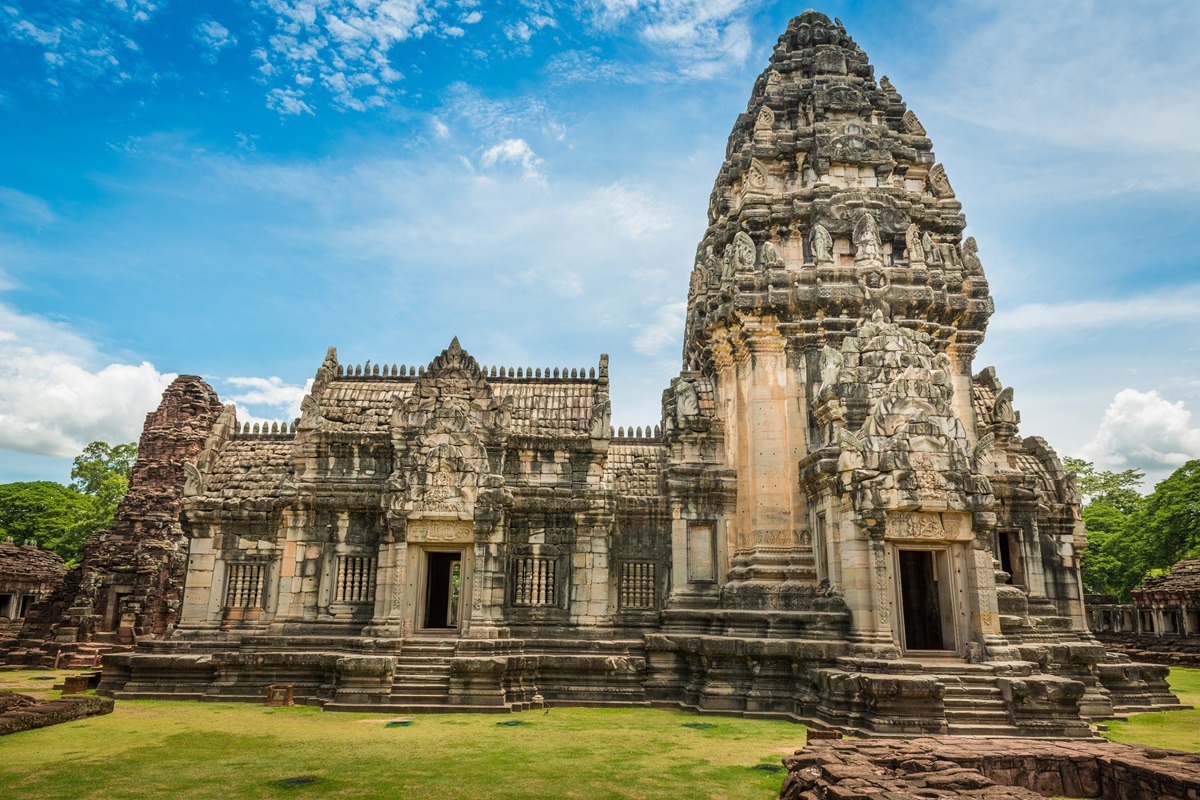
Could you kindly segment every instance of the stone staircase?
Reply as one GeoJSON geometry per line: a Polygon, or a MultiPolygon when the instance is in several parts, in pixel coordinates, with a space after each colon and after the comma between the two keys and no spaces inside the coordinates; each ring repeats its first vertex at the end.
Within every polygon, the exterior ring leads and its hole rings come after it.
{"type": "Polygon", "coordinates": [[[86,642],[75,644],[63,645],[55,657],[55,668],[62,669],[87,669],[101,666],[103,658],[108,654],[133,651],[133,646],[96,642],[86,642]]]}
{"type": "Polygon", "coordinates": [[[1018,736],[1019,730],[1011,724],[1008,708],[992,674],[974,674],[965,672],[957,675],[944,675],[939,677],[945,686],[944,705],[949,735],[1018,736]]]}
{"type": "Polygon", "coordinates": [[[389,710],[404,712],[439,711],[449,711],[450,664],[456,649],[456,640],[434,639],[412,639],[404,642],[400,652],[395,658],[395,668],[389,710]]]}

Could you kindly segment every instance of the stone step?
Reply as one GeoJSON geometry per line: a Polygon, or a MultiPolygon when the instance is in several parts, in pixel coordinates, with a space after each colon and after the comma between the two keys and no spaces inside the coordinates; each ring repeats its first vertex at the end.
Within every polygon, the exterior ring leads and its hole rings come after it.
{"type": "Polygon", "coordinates": [[[507,714],[517,710],[507,705],[479,705],[412,703],[397,702],[381,704],[338,703],[330,702],[323,706],[325,710],[403,714],[413,714],[430,713],[443,714],[448,713],[507,714]]]}
{"type": "Polygon", "coordinates": [[[430,694],[444,694],[450,689],[450,680],[443,681],[433,681],[421,682],[411,681],[397,682],[391,685],[391,693],[404,692],[402,693],[424,692],[430,694]]]}
{"type": "Polygon", "coordinates": [[[974,699],[945,697],[942,702],[948,714],[950,710],[999,710],[1007,713],[1007,705],[1002,699],[986,700],[980,700],[974,699]]]}
{"type": "Polygon", "coordinates": [[[1009,725],[979,724],[958,724],[950,723],[948,727],[948,734],[958,736],[995,736],[1012,737],[1021,735],[1016,727],[1009,725]]]}

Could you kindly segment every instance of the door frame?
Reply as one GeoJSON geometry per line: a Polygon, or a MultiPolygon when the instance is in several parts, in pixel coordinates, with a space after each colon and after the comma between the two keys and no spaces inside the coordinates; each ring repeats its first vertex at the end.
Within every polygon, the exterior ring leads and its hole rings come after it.
{"type": "Polygon", "coordinates": [[[906,543],[902,545],[892,544],[890,561],[892,571],[893,633],[903,657],[933,657],[962,656],[966,639],[965,627],[962,623],[965,616],[963,589],[956,577],[955,560],[961,556],[954,545],[906,543]],[[949,628],[953,638],[953,647],[944,649],[908,649],[905,634],[903,592],[900,558],[900,551],[917,551],[933,553],[935,571],[939,574],[939,600],[943,631],[943,642],[946,638],[946,621],[948,617],[951,622],[949,628]],[[944,561],[944,570],[938,564],[939,555],[944,561]],[[947,600],[949,604],[948,615],[946,606],[947,600]]]}
{"type": "Polygon", "coordinates": [[[415,558],[417,579],[413,585],[414,592],[410,599],[414,633],[423,636],[461,636],[467,623],[471,606],[469,599],[474,578],[473,571],[473,547],[465,544],[421,544],[409,546],[410,552],[415,558]],[[461,572],[457,622],[456,627],[436,628],[426,627],[427,595],[429,584],[429,555],[434,553],[458,553],[461,572]]]}

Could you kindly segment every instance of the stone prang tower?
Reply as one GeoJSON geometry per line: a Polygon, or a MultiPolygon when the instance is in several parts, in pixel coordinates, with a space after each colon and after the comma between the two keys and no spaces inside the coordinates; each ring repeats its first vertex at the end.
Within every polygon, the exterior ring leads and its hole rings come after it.
{"type": "MultiPolygon", "coordinates": [[[[838,23],[812,10],[792,20],[735,125],[710,199],[708,228],[698,248],[688,296],[683,371],[664,395],[664,431],[669,448],[668,491],[675,518],[673,590],[653,664],[719,663],[731,639],[744,639],[750,653],[758,637],[839,641],[846,654],[838,662],[857,676],[848,696],[832,702],[888,707],[896,720],[916,713],[910,703],[926,691],[918,678],[903,690],[906,701],[873,696],[873,674],[931,672],[920,661],[951,654],[975,664],[1039,663],[1057,677],[1037,685],[1042,700],[1066,692],[1061,675],[1079,679],[1072,691],[1086,714],[1107,715],[1113,705],[1102,679],[1120,683],[1130,667],[1111,665],[1085,625],[1077,556],[1086,544],[1073,479],[1043,439],[1018,437],[1012,390],[1001,385],[990,367],[973,376],[973,361],[994,307],[974,238],[966,236],[961,204],[923,126],[885,76],[877,81],[866,55],[838,23]],[[712,551],[716,574],[692,568],[697,553],[712,551]]],[[[958,678],[931,688],[925,702],[950,706],[958,678]]],[[[733,658],[727,666],[729,695],[746,675],[733,658]]],[[[725,703],[708,680],[698,705],[725,703]]],[[[823,676],[825,693],[844,685],[832,672],[823,676]]],[[[1044,679],[1026,675],[1026,688],[1044,679]]]]}
{"type": "Polygon", "coordinates": [[[956,733],[1091,737],[1087,719],[1173,703],[1161,668],[1108,656],[1085,627],[1077,556],[1085,542],[1073,480],[1042,439],[1019,437],[1012,391],[972,364],[993,307],[982,267],[953,189],[919,121],[837,22],[808,11],[790,23],[733,131],[691,277],[682,370],[664,394],[661,425],[612,430],[607,356],[588,369],[482,366],[456,340],[426,366],[342,363],[330,348],[294,423],[249,426],[226,408],[178,470],[179,524],[187,538],[187,572],[176,625],[161,639],[140,638],[135,652],[106,657],[102,691],[120,696],[261,699],[267,685],[289,683],[298,701],[344,710],[513,710],[535,703],[648,704],[800,720],[867,733],[956,733]]]}

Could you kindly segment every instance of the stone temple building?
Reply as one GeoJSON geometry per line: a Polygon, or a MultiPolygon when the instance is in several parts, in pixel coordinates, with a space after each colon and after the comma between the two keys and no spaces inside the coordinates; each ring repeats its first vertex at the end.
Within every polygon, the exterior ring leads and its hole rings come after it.
{"type": "MultiPolygon", "coordinates": [[[[187,556],[181,594],[128,565],[125,583],[97,580],[74,625],[102,631],[119,618],[139,641],[135,651],[106,658],[102,690],[117,696],[260,700],[267,684],[291,684],[298,701],[349,710],[512,710],[534,703],[660,705],[803,720],[857,731],[1090,736],[1086,719],[1173,703],[1162,668],[1111,655],[1088,632],[1078,568],[1085,538],[1073,479],[1043,438],[1020,436],[1012,389],[973,362],[993,308],[980,257],[949,178],[917,116],[838,23],[810,10],[791,21],[732,130],[691,275],[681,371],[663,394],[662,419],[642,428],[612,430],[607,363],[554,369],[479,364],[456,340],[424,367],[343,363],[331,347],[293,424],[248,427],[197,378],[180,378],[153,419],[178,421],[152,430],[167,443],[144,458],[174,457],[130,491],[135,500],[152,489],[162,498],[126,514],[164,514],[146,529],[187,556]],[[160,636],[166,615],[178,621],[160,636]]],[[[164,571],[175,557],[158,548],[164,571]]]]}
{"type": "Polygon", "coordinates": [[[1122,604],[1113,595],[1088,595],[1087,602],[1091,628],[1098,638],[1112,649],[1127,653],[1135,653],[1146,660],[1184,666],[1200,666],[1200,559],[1185,559],[1174,564],[1166,574],[1146,578],[1141,587],[1131,592],[1131,603],[1122,604]]]}
{"type": "Polygon", "coordinates": [[[0,542],[0,648],[10,639],[17,635],[27,614],[34,604],[48,595],[62,580],[67,570],[61,557],[52,552],[40,549],[34,545],[17,545],[9,538],[0,542]]]}

